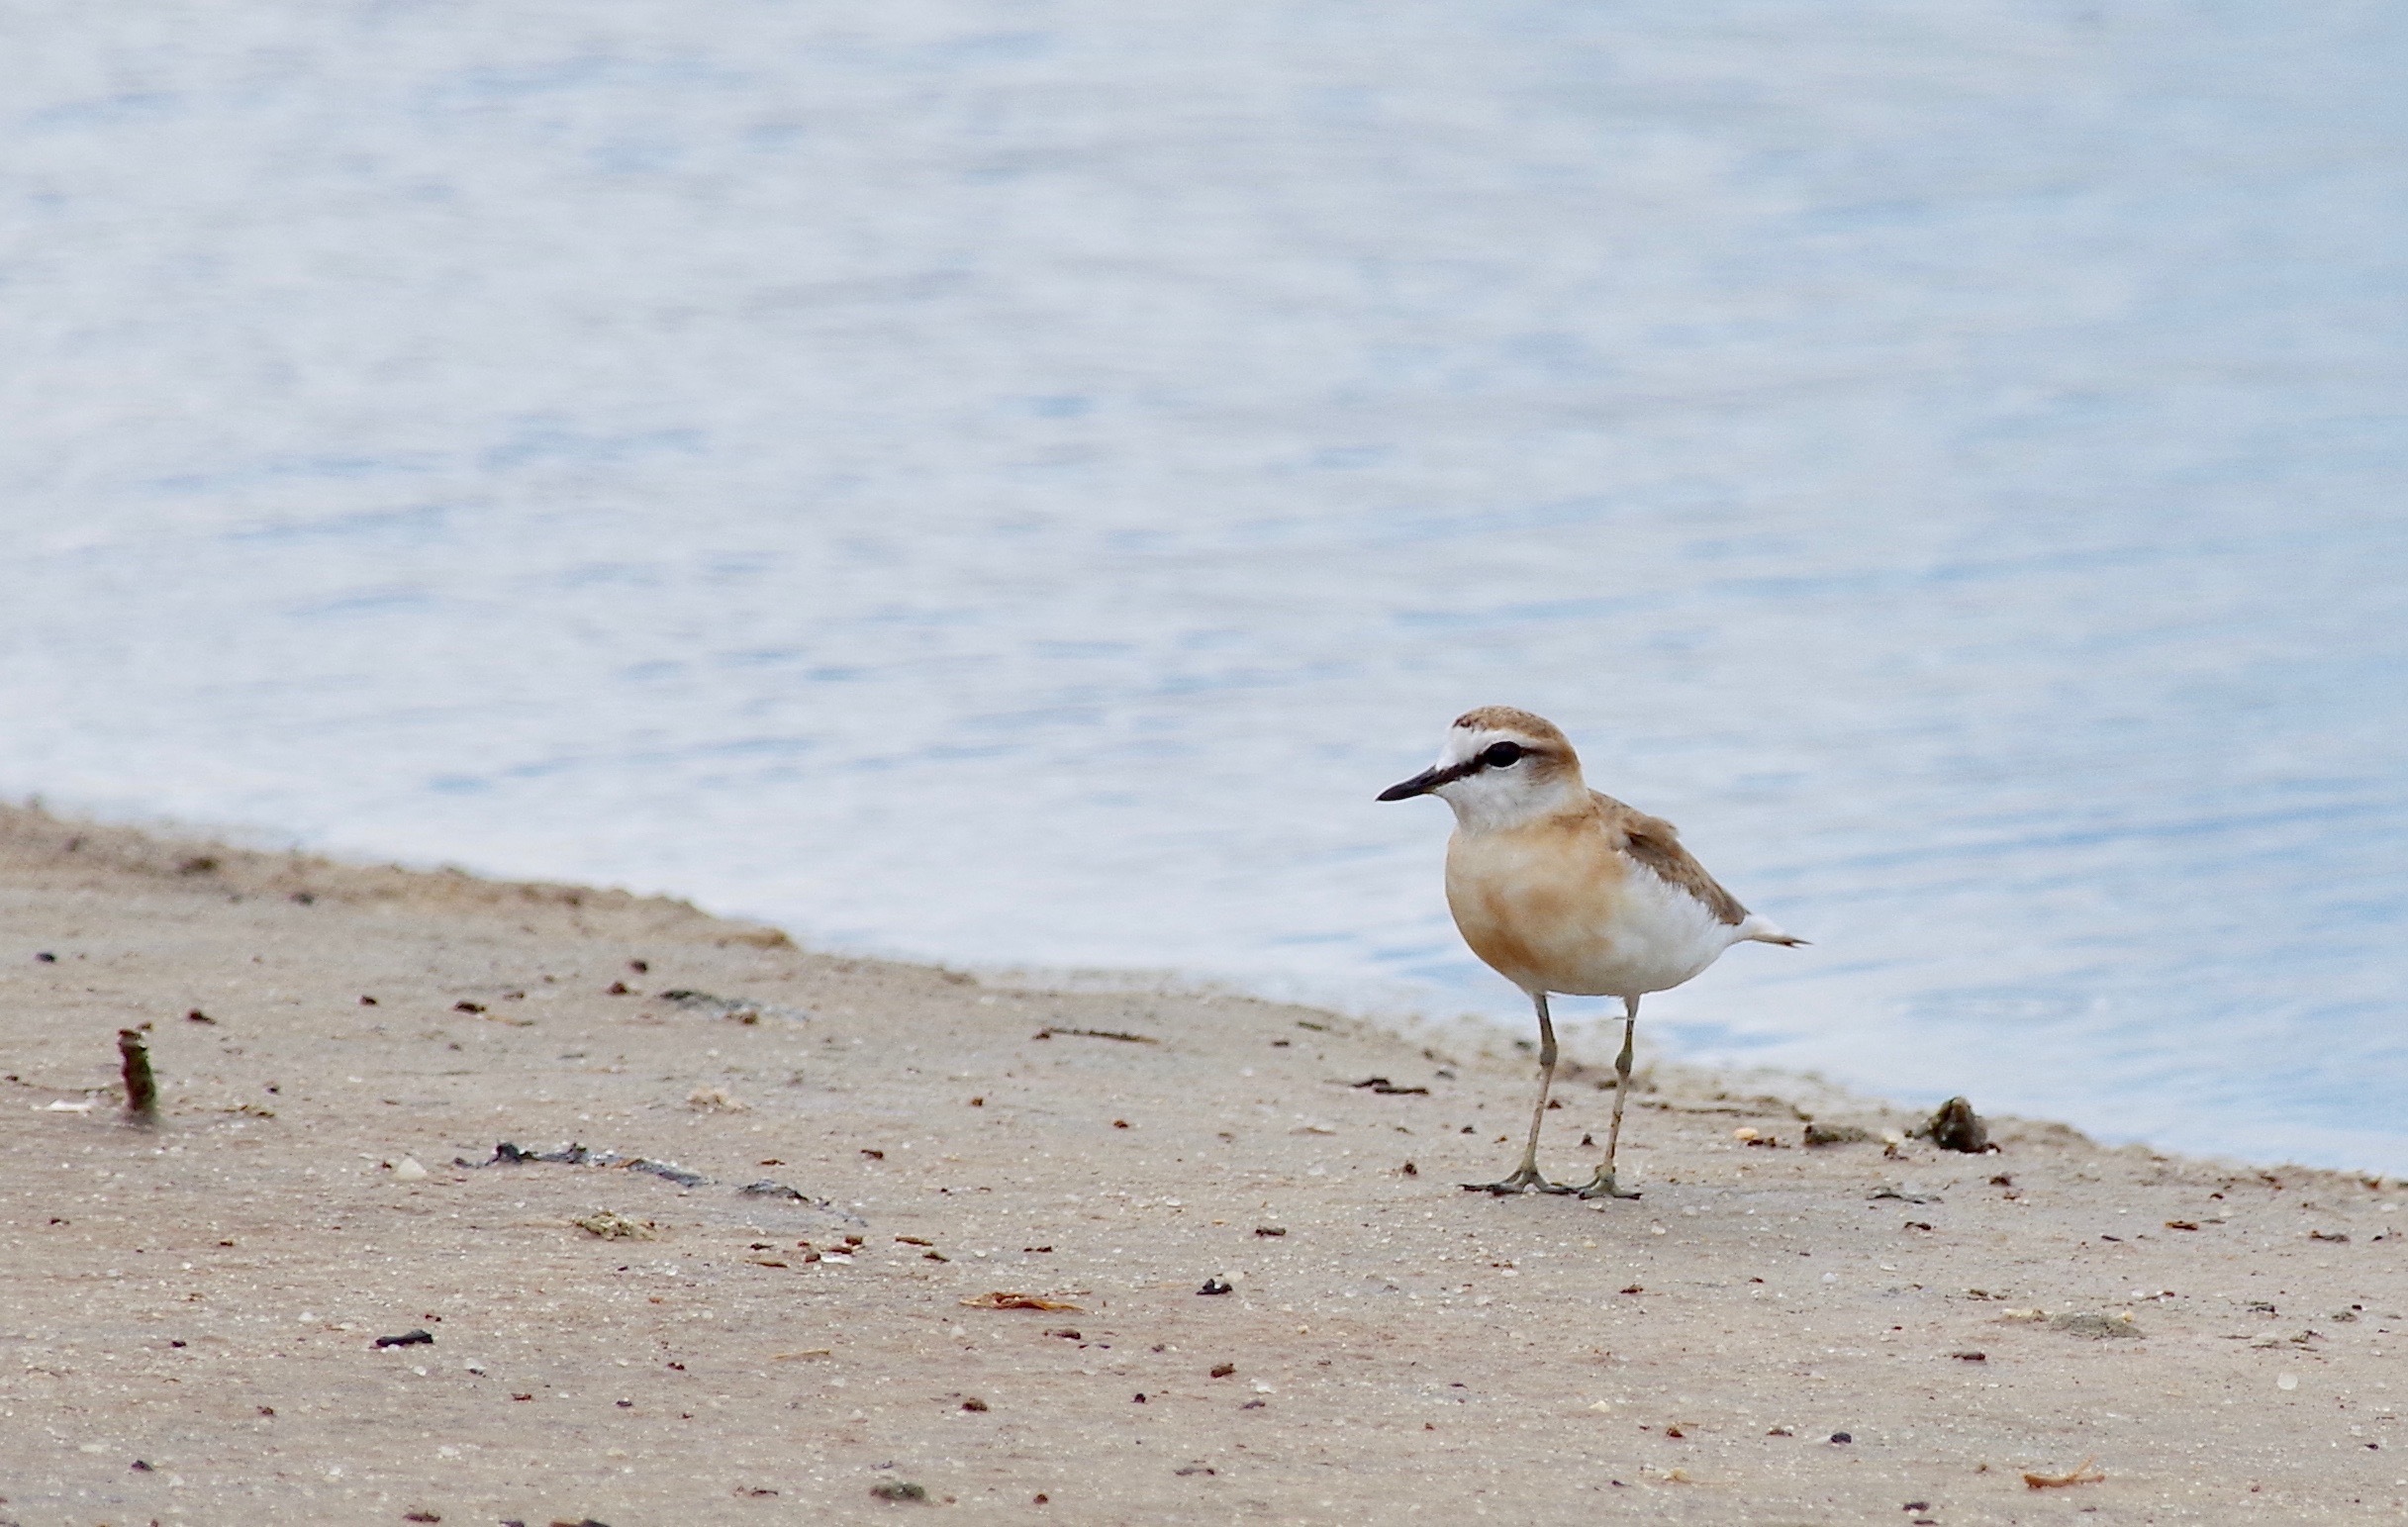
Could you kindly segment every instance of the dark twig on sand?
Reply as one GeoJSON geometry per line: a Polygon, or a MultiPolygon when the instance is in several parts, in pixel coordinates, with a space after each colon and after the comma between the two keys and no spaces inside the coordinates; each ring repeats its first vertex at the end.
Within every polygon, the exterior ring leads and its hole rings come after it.
{"type": "Polygon", "coordinates": [[[142,1119],[153,1118],[156,1112],[156,1088],[145,1041],[138,1029],[124,1028],[119,1031],[118,1039],[128,1110],[142,1119]]]}
{"type": "MultiPolygon", "coordinates": [[[[456,1157],[452,1165],[466,1169],[534,1163],[603,1167],[648,1174],[687,1189],[722,1185],[703,1174],[668,1163],[641,1157],[627,1157],[611,1150],[595,1150],[574,1142],[551,1151],[532,1151],[508,1141],[498,1142],[491,1159],[479,1163],[456,1157]]],[[[787,1185],[764,1179],[739,1186],[734,1191],[750,1197],[788,1200],[858,1225],[867,1221],[827,1199],[813,1197],[787,1185]]]]}

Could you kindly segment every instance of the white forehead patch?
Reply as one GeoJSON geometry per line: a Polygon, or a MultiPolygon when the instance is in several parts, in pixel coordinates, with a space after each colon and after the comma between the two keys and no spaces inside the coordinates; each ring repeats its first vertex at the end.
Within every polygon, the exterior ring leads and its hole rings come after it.
{"type": "Polygon", "coordinates": [[[1464,762],[1498,741],[1512,741],[1527,749],[1537,749],[1540,745],[1527,736],[1512,731],[1493,728],[1479,728],[1460,724],[1451,728],[1445,740],[1440,761],[1444,766],[1464,762]]]}
{"type": "Polygon", "coordinates": [[[1485,733],[1473,727],[1459,725],[1450,729],[1443,742],[1440,758],[1441,765],[1453,765],[1469,759],[1485,745],[1485,733]]]}

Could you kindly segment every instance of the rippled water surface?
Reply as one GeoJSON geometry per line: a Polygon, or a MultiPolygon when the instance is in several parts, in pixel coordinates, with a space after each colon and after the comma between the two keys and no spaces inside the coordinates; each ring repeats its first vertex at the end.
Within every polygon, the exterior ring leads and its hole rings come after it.
{"type": "Polygon", "coordinates": [[[1444,808],[1372,804],[1469,704],[1516,703],[1564,723],[1599,787],[1672,817],[1726,884],[1815,946],[1746,949],[1648,1010],[1673,1054],[1806,1068],[1916,1100],[1952,1094],[2173,1146],[2406,1171],[2408,487],[2408,11],[2347,4],[1639,3],[794,4],[131,3],[22,13],[0,96],[1,788],[87,810],[257,827],[321,848],[673,890],[827,943],[969,962],[1164,969],[1382,1010],[1523,1010],[1455,941],[1438,894],[1444,808]]]}

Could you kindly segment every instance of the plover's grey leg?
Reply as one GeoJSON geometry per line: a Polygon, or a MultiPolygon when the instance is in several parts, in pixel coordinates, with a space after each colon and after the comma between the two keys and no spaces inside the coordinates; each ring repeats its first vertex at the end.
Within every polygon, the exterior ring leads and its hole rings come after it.
{"type": "Polygon", "coordinates": [[[1526,1145],[1517,1170],[1495,1183],[1461,1185],[1467,1190],[1502,1194],[1526,1192],[1566,1193],[1572,1190],[1548,1182],[1537,1170],[1536,1155],[1558,1051],[1545,992],[1532,994],[1541,1035],[1539,1055],[1540,1072],[1538,1092],[1526,1145]]]}
{"type": "Polygon", "coordinates": [[[1635,1024],[1640,1001],[1634,996],[1625,999],[1626,1016],[1624,1041],[1616,1061],[1617,1082],[1605,1161],[1598,1168],[1591,1182],[1578,1191],[1582,1198],[1611,1197],[1636,1199],[1641,1193],[1616,1187],[1614,1166],[1624,1108],[1629,1091],[1634,1057],[1635,1024]]]}

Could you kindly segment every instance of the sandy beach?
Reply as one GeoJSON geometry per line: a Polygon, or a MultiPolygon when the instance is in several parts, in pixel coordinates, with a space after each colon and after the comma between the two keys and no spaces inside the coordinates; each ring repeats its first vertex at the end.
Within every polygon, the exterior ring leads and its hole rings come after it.
{"type": "MultiPolygon", "coordinates": [[[[1078,1523],[1360,1522],[1386,1518],[1729,1523],[2315,1522],[2389,1519],[2408,1509],[2395,1345],[2408,1344],[2408,1254],[2396,1183],[2106,1148],[2050,1123],[1991,1118],[1991,1155],[1884,1142],[1918,1117],[1814,1086],[1649,1067],[1634,1092],[1622,1157],[1635,1203],[1464,1193],[1510,1164],[1532,1077],[1512,1034],[1450,1026],[1397,1029],[1232,996],[1023,990],[937,969],[828,957],[672,902],[248,851],[0,811],[0,1139],[7,1277],[0,1335],[0,1522],[766,1524],[942,1510],[1078,1523]],[[161,1089],[153,1122],[126,1116],[120,1029],[145,1043],[161,1089]],[[1806,1122],[1850,1140],[1808,1148],[1806,1122]]],[[[1610,1106],[1604,1033],[1579,1030],[1542,1162],[1557,1178],[1586,1179],[1610,1106]]]]}

